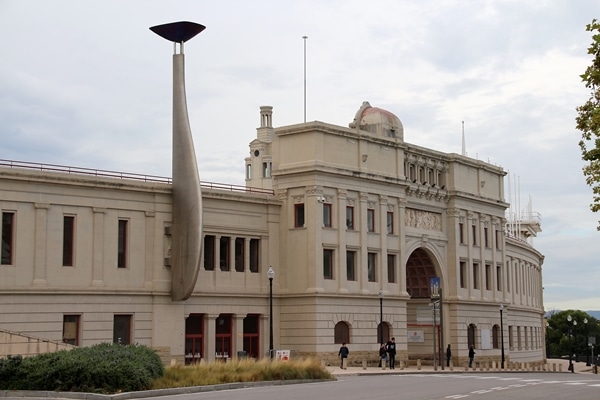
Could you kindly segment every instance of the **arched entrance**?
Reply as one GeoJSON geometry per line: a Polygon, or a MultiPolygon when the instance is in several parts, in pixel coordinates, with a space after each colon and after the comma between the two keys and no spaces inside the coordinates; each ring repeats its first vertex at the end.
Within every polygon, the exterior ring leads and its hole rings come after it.
{"type": "Polygon", "coordinates": [[[431,304],[431,278],[441,277],[441,273],[429,252],[423,248],[418,248],[412,252],[406,263],[406,286],[410,299],[407,303],[407,339],[409,360],[421,359],[423,363],[431,365],[433,361],[434,348],[437,352],[436,357],[439,363],[441,353],[439,315],[439,306],[435,317],[436,325],[434,326],[433,308],[431,304]],[[435,331],[435,345],[434,342],[434,329],[435,331]]]}

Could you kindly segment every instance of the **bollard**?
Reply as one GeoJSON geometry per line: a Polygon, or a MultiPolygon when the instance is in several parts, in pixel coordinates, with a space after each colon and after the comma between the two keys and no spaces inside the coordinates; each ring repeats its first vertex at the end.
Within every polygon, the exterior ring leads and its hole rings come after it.
{"type": "Polygon", "coordinates": [[[367,368],[367,360],[362,360],[362,366],[363,370],[366,370],[367,368]]]}
{"type": "Polygon", "coordinates": [[[382,370],[385,370],[386,368],[386,359],[382,359],[381,362],[381,366],[382,370]]]}
{"type": "Polygon", "coordinates": [[[421,359],[417,359],[417,370],[421,370],[421,359]]]}
{"type": "Polygon", "coordinates": [[[469,369],[468,362],[465,361],[465,371],[469,371],[467,370],[469,369]]]}
{"type": "Polygon", "coordinates": [[[400,360],[400,370],[404,370],[404,366],[405,364],[404,360],[400,360]]]}
{"type": "Polygon", "coordinates": [[[347,369],[347,358],[342,358],[342,369],[345,369],[343,370],[347,369]]]}
{"type": "Polygon", "coordinates": [[[451,360],[449,364],[450,371],[453,371],[453,361],[451,360]]]}

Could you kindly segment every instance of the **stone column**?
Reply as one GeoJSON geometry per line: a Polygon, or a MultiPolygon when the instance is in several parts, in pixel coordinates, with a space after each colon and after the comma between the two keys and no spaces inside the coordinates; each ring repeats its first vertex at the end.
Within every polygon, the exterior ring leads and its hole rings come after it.
{"type": "Polygon", "coordinates": [[[204,333],[204,346],[206,350],[204,355],[206,360],[213,362],[216,360],[215,354],[216,348],[216,320],[219,316],[219,314],[212,314],[205,314],[205,325],[206,329],[204,333]]]}

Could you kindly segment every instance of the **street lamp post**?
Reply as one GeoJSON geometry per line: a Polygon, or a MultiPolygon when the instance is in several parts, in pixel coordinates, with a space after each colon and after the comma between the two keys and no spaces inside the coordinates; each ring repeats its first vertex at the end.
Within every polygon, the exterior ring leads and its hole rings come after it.
{"type": "Polygon", "coordinates": [[[583,321],[585,326],[586,342],[586,366],[591,366],[590,362],[589,353],[588,346],[589,348],[588,324],[587,326],[588,322],[587,317],[586,319],[585,317],[583,321]]]}
{"type": "Polygon", "coordinates": [[[380,290],[379,293],[380,312],[380,316],[379,335],[379,344],[383,343],[383,300],[384,294],[383,290],[380,290]]]}
{"type": "Polygon", "coordinates": [[[501,331],[501,369],[504,370],[505,364],[505,351],[504,347],[503,328],[503,305],[504,304],[500,303],[499,308],[500,313],[501,331]]]}
{"type": "Polygon", "coordinates": [[[271,265],[267,273],[269,281],[269,311],[270,315],[269,320],[270,324],[269,329],[269,354],[271,359],[273,359],[273,346],[274,348],[273,341],[273,307],[272,290],[272,286],[273,280],[275,273],[271,265]]]}
{"type": "Polygon", "coordinates": [[[570,314],[567,317],[568,324],[569,342],[569,365],[568,369],[573,373],[574,373],[574,368],[572,360],[573,351],[572,342],[572,327],[576,326],[577,325],[577,321],[572,318],[570,314]]]}

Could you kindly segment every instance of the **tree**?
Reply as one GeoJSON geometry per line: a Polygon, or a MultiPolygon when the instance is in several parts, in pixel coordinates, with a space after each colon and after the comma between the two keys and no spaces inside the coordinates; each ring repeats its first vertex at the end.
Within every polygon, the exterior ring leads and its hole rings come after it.
{"type": "Polygon", "coordinates": [[[571,351],[579,356],[579,361],[585,361],[585,357],[590,351],[586,341],[586,328],[588,340],[595,339],[595,355],[598,350],[597,344],[600,337],[600,328],[599,321],[584,311],[576,310],[565,310],[556,312],[549,316],[547,320],[548,325],[546,330],[547,342],[547,357],[556,357],[567,356],[571,351]],[[572,323],[568,322],[567,317],[572,316],[572,323]],[[587,326],[583,323],[584,319],[588,321],[587,326]],[[577,325],[573,325],[573,321],[577,321],[577,325]],[[569,338],[569,331],[571,335],[569,338]]]}
{"type": "MultiPolygon", "coordinates": [[[[579,144],[582,154],[582,159],[588,164],[583,167],[583,172],[586,179],[586,183],[592,188],[593,198],[590,208],[594,213],[600,211],[600,23],[594,18],[591,23],[585,26],[587,31],[592,33],[592,41],[587,53],[593,56],[592,64],[588,66],[584,73],[580,76],[585,85],[591,92],[588,101],[584,104],[576,108],[578,115],[576,118],[576,128],[583,133],[579,144]]],[[[600,231],[600,221],[596,229],[600,231]]]]}

